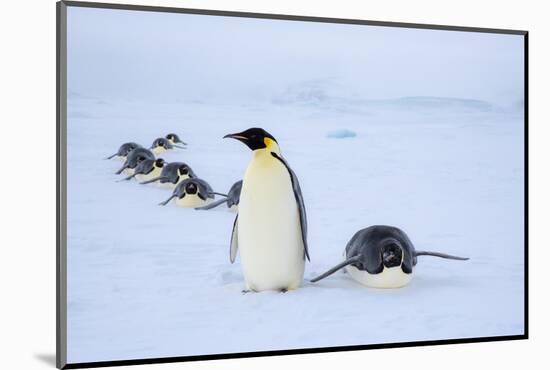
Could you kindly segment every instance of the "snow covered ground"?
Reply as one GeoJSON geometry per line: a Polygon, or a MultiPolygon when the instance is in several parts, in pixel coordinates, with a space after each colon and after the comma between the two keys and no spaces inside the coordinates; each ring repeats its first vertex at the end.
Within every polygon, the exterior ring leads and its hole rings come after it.
{"type": "Polygon", "coordinates": [[[304,104],[284,102],[240,104],[193,101],[164,103],[125,99],[107,101],[70,90],[69,97],[68,150],[68,362],[80,362],[366,344],[521,334],[523,330],[524,263],[523,172],[523,117],[520,110],[501,110],[476,101],[429,98],[336,102],[308,97],[304,104]],[[239,261],[229,264],[229,241],[234,214],[224,207],[204,212],[156,204],[168,197],[171,191],[119,180],[115,172],[121,162],[102,160],[126,140],[150,145],[155,138],[174,131],[190,144],[187,150],[165,154],[165,160],[186,162],[217,191],[224,192],[242,176],[251,154],[244,145],[221,136],[255,126],[263,127],[278,139],[284,155],[299,177],[308,213],[311,263],[307,263],[303,288],[283,294],[272,292],[242,295],[243,279],[239,261]],[[467,263],[420,256],[411,285],[398,290],[379,290],[362,287],[341,272],[314,285],[306,280],[339,262],[344,245],[358,229],[375,224],[397,225],[408,233],[417,248],[471,257],[467,263]],[[329,133],[346,129],[357,136],[329,137],[329,133]]]}

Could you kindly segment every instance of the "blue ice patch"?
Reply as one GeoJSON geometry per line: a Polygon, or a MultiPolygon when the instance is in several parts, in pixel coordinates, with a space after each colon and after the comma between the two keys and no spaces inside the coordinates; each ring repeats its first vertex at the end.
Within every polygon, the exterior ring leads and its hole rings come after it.
{"type": "Polygon", "coordinates": [[[355,132],[347,129],[340,129],[338,130],[330,131],[327,135],[328,138],[334,138],[339,139],[356,137],[357,135],[355,132]]]}

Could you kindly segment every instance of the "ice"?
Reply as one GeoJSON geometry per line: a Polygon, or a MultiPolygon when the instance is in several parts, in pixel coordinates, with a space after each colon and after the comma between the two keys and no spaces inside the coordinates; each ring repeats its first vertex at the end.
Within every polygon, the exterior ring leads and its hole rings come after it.
{"type": "Polygon", "coordinates": [[[346,129],[340,129],[338,130],[334,130],[329,132],[327,135],[328,138],[343,139],[348,138],[352,138],[357,136],[357,134],[353,131],[346,129]]]}
{"type": "Polygon", "coordinates": [[[522,116],[487,112],[404,115],[390,111],[373,111],[367,123],[362,116],[330,114],[321,120],[308,108],[257,104],[253,109],[219,104],[163,104],[121,102],[101,104],[89,99],[72,98],[69,103],[68,161],[68,362],[79,362],[239,352],[521,334],[523,330],[523,133],[522,116]],[[171,191],[130,181],[120,182],[114,172],[121,162],[103,160],[124,142],[135,141],[144,145],[169,132],[177,132],[189,148],[165,154],[165,160],[186,162],[217,191],[226,192],[235,181],[241,179],[252,153],[237,141],[223,140],[223,135],[247,128],[252,121],[277,137],[284,156],[299,176],[308,214],[311,263],[307,263],[303,288],[283,294],[272,292],[245,294],[239,258],[233,266],[229,261],[229,243],[234,214],[223,205],[209,212],[158,205],[171,191]],[[398,290],[379,290],[362,287],[341,272],[314,285],[306,281],[339,262],[345,244],[358,229],[375,224],[397,225],[408,233],[417,248],[471,257],[467,263],[420,256],[411,285],[398,290]],[[352,140],[329,140],[325,135],[337,125],[361,134],[352,140]]]}

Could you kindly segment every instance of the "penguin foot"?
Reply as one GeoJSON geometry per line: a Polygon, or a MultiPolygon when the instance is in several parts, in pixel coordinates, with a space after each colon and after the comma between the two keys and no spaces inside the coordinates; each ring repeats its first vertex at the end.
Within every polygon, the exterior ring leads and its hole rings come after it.
{"type": "Polygon", "coordinates": [[[289,290],[286,288],[281,289],[279,292],[281,293],[285,293],[289,290]]]}
{"type": "Polygon", "coordinates": [[[244,289],[240,292],[243,294],[245,294],[253,292],[252,290],[244,289]]]}

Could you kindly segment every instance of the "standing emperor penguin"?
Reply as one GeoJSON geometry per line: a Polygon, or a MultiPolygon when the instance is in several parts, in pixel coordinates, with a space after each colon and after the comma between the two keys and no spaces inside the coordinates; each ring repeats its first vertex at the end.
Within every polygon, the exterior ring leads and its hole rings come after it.
{"type": "Polygon", "coordinates": [[[297,177],[283,158],[278,143],[274,137],[261,128],[251,128],[243,132],[224,136],[241,141],[253,151],[253,156],[244,175],[238,213],[235,219],[231,238],[230,259],[233,264],[238,250],[240,250],[241,262],[247,290],[251,291],[278,290],[284,292],[299,287],[303,279],[305,259],[310,259],[307,247],[307,226],[305,206],[297,177]]]}

